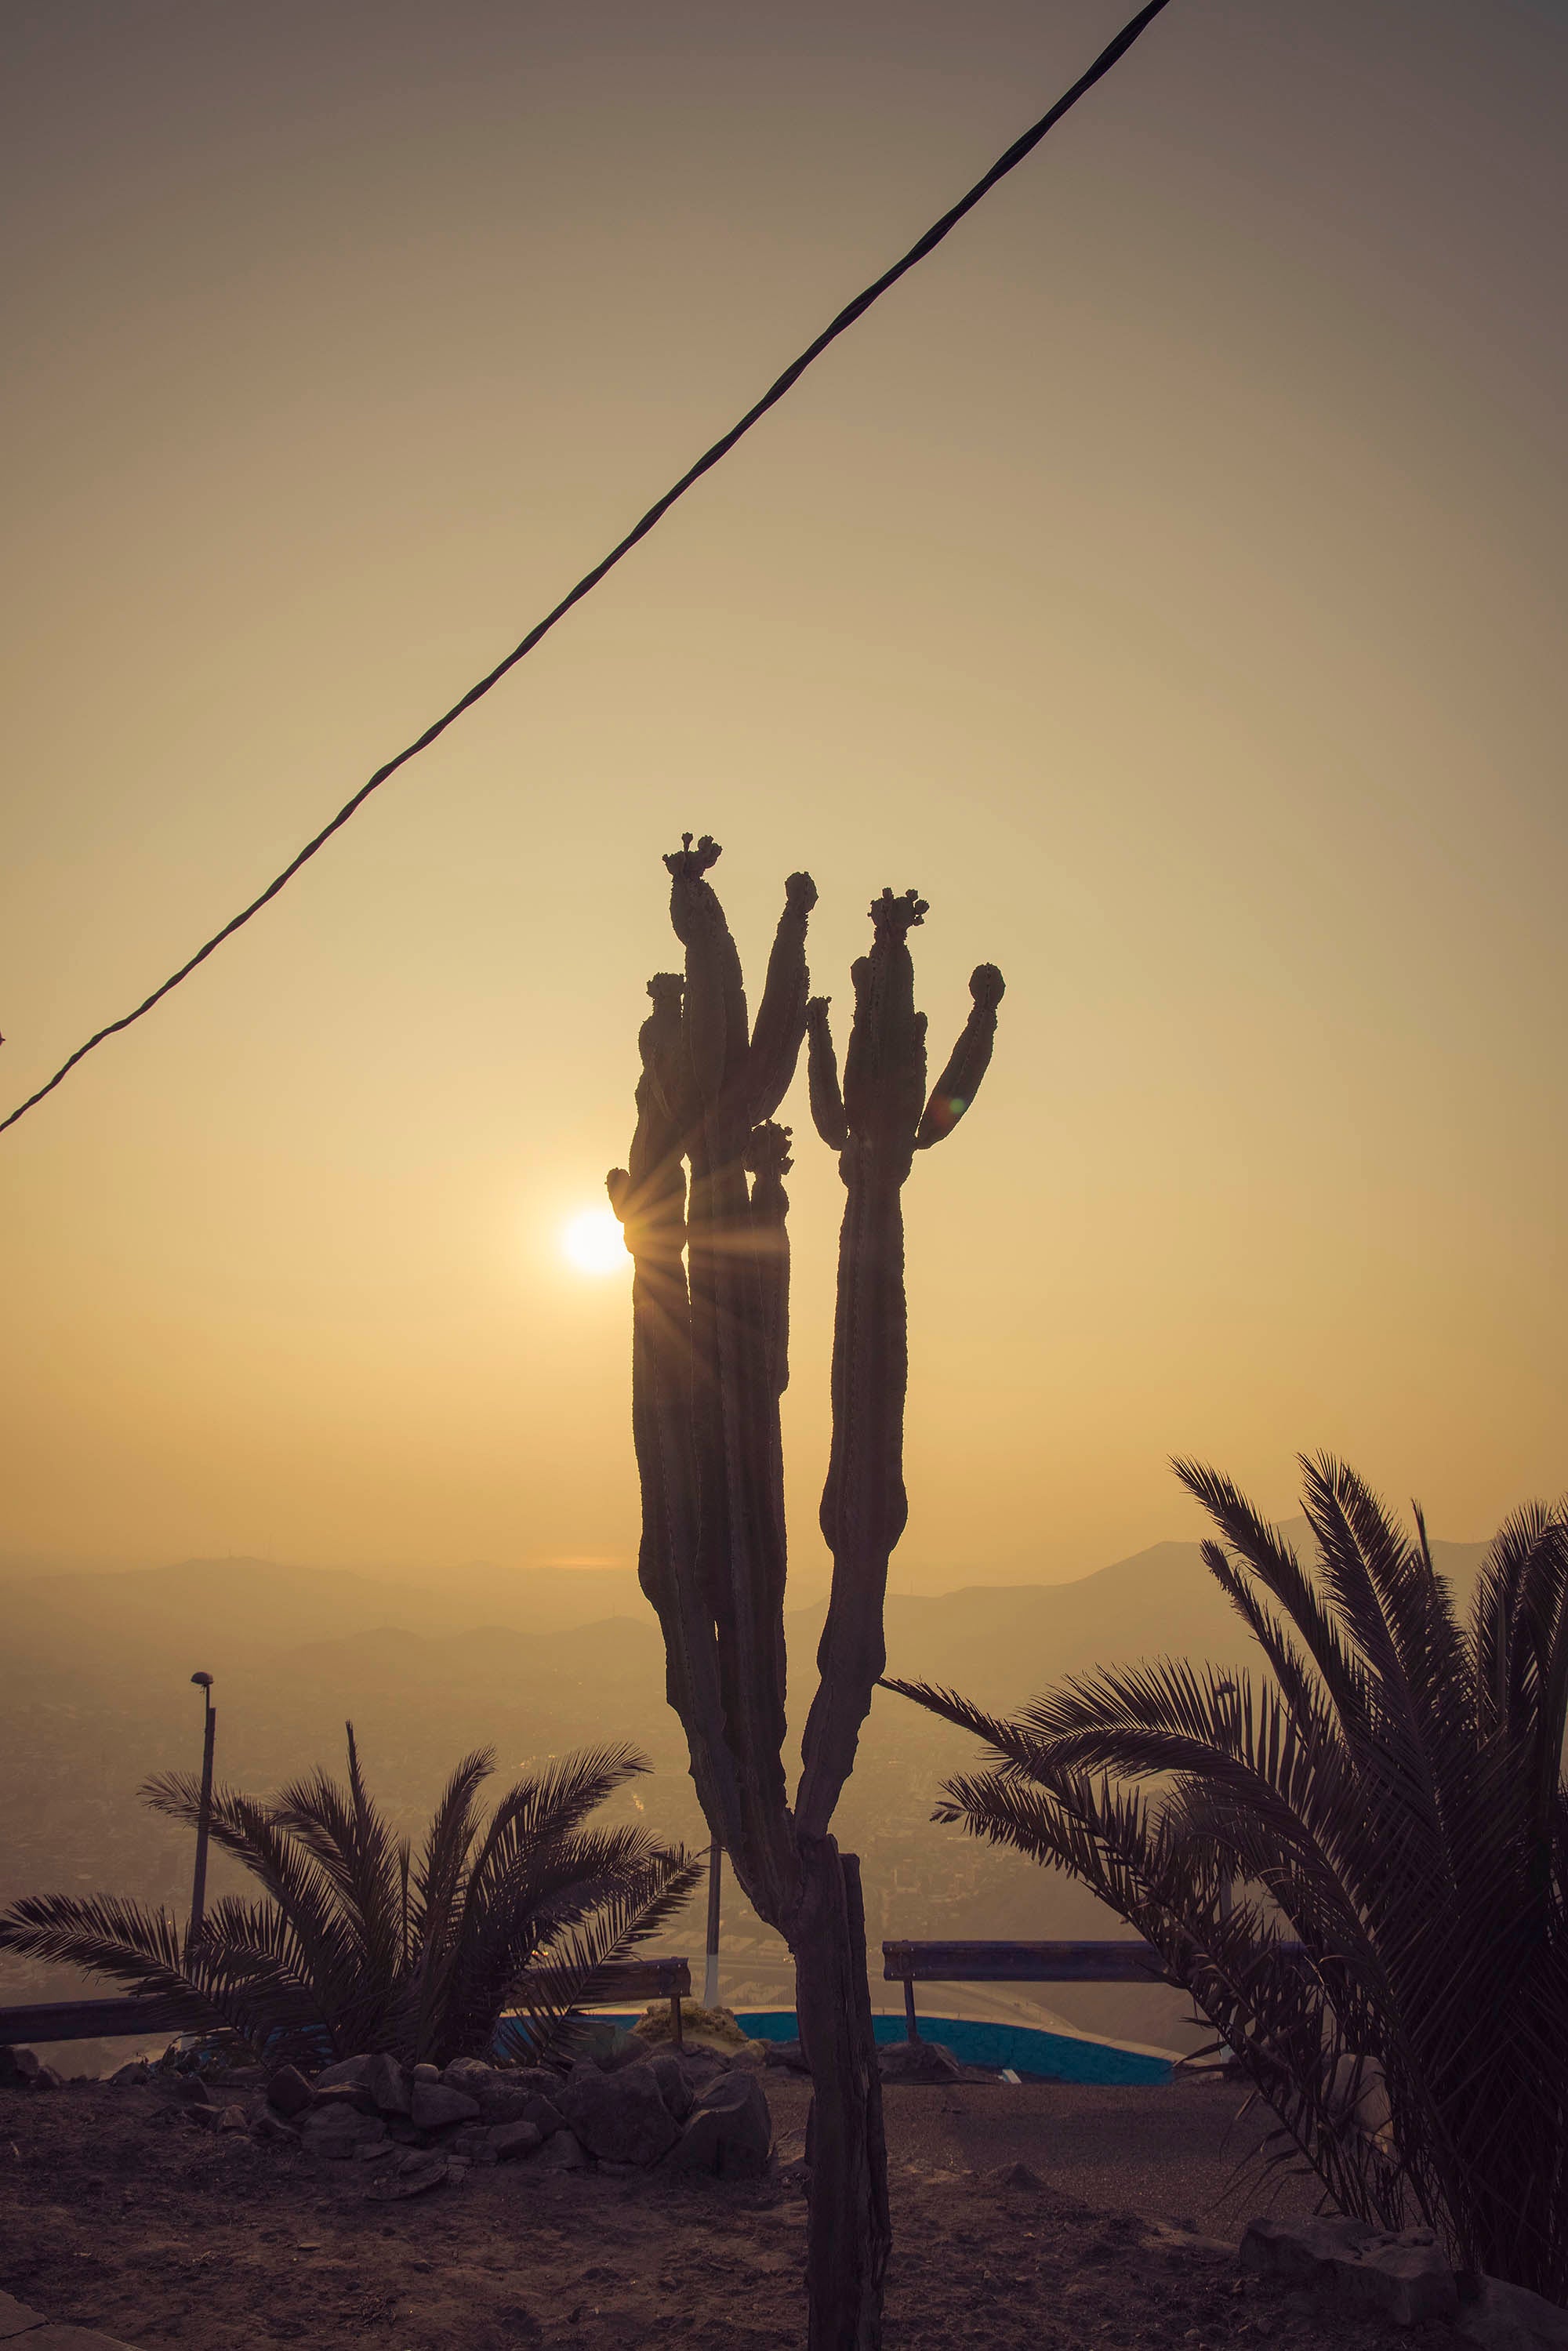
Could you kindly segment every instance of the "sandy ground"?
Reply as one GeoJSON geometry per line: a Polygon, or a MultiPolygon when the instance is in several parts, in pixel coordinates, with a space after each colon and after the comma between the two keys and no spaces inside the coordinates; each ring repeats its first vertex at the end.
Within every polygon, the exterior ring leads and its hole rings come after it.
{"type": "MultiPolygon", "coordinates": [[[[0,2286],[47,2313],[147,2347],[296,2346],[306,2351],[389,2346],[402,2351],[507,2351],[557,2345],[599,2351],[800,2351],[804,2194],[789,2177],[745,2185],[653,2176],[540,2175],[525,2163],[474,2170],[462,2185],[390,2207],[365,2199],[362,2172],[184,2124],[158,2091],[90,2084],[38,2095],[0,2092],[0,2286]]],[[[1214,2350],[1264,2342],[1314,2351],[1366,2351],[1375,2344],[1448,2351],[1448,2330],[1322,2325],[1275,2291],[1241,2279],[1232,2248],[1249,2211],[1278,2202],[1311,2205],[1301,2191],[1238,2188],[1234,2165],[1257,2143],[1258,2125],[1234,2123],[1240,2093],[1218,2083],[1134,2088],[962,2084],[948,2087],[890,2086],[886,2103],[895,2241],[888,2287],[888,2351],[1214,2350]],[[1020,2161],[1040,2184],[1003,2186],[990,2174],[1020,2161]],[[1222,2242],[1202,2245],[1160,2233],[1161,2217],[1222,2242]]],[[[808,2085],[771,2072],[767,2082],[782,2164],[802,2150],[808,2085]]]]}

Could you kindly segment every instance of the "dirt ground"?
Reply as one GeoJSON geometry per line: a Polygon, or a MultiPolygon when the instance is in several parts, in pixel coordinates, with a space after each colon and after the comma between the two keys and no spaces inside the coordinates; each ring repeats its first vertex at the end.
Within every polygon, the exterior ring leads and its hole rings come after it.
{"type": "MultiPolygon", "coordinates": [[[[540,2173],[525,2162],[472,2170],[463,2184],[392,2206],[367,2200],[357,2168],[191,2127],[156,2090],[78,2083],[47,2095],[0,2092],[0,2287],[44,2312],[152,2350],[278,2346],[329,2351],[518,2351],[538,2345],[594,2351],[798,2351],[802,2343],[803,2190],[789,2176],[742,2185],[706,2179],[540,2173]]],[[[1240,2093],[1218,2082],[1142,2088],[965,2083],[946,2087],[889,2085],[886,2097],[894,2238],[886,2305],[888,2351],[1214,2351],[1264,2343],[1314,2351],[1370,2351],[1373,2345],[1448,2351],[1448,2329],[1322,2325],[1274,2290],[1241,2278],[1233,2249],[1249,2211],[1312,2199],[1236,2186],[1235,2162],[1258,2143],[1256,2123],[1234,2124],[1240,2093]],[[1000,2185],[995,2172],[1021,2161],[1040,2184],[1000,2185]],[[1219,2243],[1186,2242],[1157,2226],[1163,2220],[1219,2243]]],[[[770,2071],[767,2082],[781,2168],[802,2153],[809,2085],[770,2071]]]]}

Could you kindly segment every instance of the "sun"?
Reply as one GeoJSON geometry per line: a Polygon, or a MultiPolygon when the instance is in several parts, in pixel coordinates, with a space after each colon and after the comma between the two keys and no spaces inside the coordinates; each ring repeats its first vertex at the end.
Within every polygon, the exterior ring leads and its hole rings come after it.
{"type": "Polygon", "coordinates": [[[593,1277],[606,1277],[629,1265],[621,1227],[612,1209],[607,1205],[580,1210],[567,1221],[560,1232],[560,1251],[574,1270],[593,1277]]]}

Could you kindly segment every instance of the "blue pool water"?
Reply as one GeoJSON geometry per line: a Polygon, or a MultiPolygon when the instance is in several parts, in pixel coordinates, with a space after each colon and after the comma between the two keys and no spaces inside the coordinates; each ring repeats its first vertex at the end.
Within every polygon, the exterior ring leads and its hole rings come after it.
{"type": "MultiPolygon", "coordinates": [[[[1091,2084],[1160,2085],[1171,2081],[1174,2067],[1168,2059],[1115,2044],[1016,2025],[924,2015],[919,2019],[922,2038],[946,2047],[961,2063],[1053,2080],[1091,2084]]],[[[780,2042],[799,2037],[795,2011],[737,2011],[737,2022],[753,2039],[780,2042]]],[[[520,2017],[503,2017],[496,2045],[497,2054],[511,2058],[527,2057],[528,2028],[520,2017]]],[[[878,2044],[903,2041],[907,2030],[903,2013],[874,2014],[873,2028],[878,2044]]],[[[630,2029],[642,2011],[594,2011],[595,2023],[630,2029]]]]}
{"type": "MultiPolygon", "coordinates": [[[[1169,2060],[1112,2044],[1021,2026],[921,2015],[921,2038],[945,2045],[959,2062],[1069,2082],[1152,2085],[1170,2082],[1173,2069],[1169,2060]]],[[[795,2011],[749,2011],[737,2014],[737,2022],[754,2039],[781,2041],[798,2037],[795,2011]]],[[[873,2016],[874,2035],[879,2044],[901,2041],[907,2035],[902,2013],[873,2016]]]]}

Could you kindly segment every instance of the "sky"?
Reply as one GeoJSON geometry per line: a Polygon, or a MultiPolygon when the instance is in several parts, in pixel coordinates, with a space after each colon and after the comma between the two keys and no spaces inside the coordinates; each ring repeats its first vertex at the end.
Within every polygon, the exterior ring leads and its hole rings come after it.
{"type": "MultiPolygon", "coordinates": [[[[283,898],[131,1034],[109,1043],[0,1144],[5,1552],[128,1562],[238,1553],[428,1573],[461,1562],[629,1562],[636,1545],[626,1270],[580,1271],[560,1241],[627,1150],[644,980],[674,962],[661,857],[688,828],[725,843],[717,882],[756,987],[789,871],[814,874],[813,984],[840,1001],[883,883],[931,900],[916,965],[939,1066],[980,958],[1008,976],[996,1062],[970,1119],[908,1185],[911,1515],[896,1588],[1065,1578],[1195,1526],[1166,1461],[1195,1452],[1289,1515],[1298,1450],[1331,1447],[1458,1541],[1563,1485],[1564,805],[1561,774],[1565,10],[1540,0],[1176,0],[1109,79],[486,705],[385,789],[283,898]]],[[[5,13],[5,794],[0,1073],[6,1109],[225,921],[376,766],[490,666],[816,331],[1073,79],[1121,21],[1101,0],[534,5],[20,0],[5,13]]],[[[818,1578],[838,1173],[806,1115],[793,1092],[795,1297],[786,1452],[797,1572],[818,1578]]]]}

